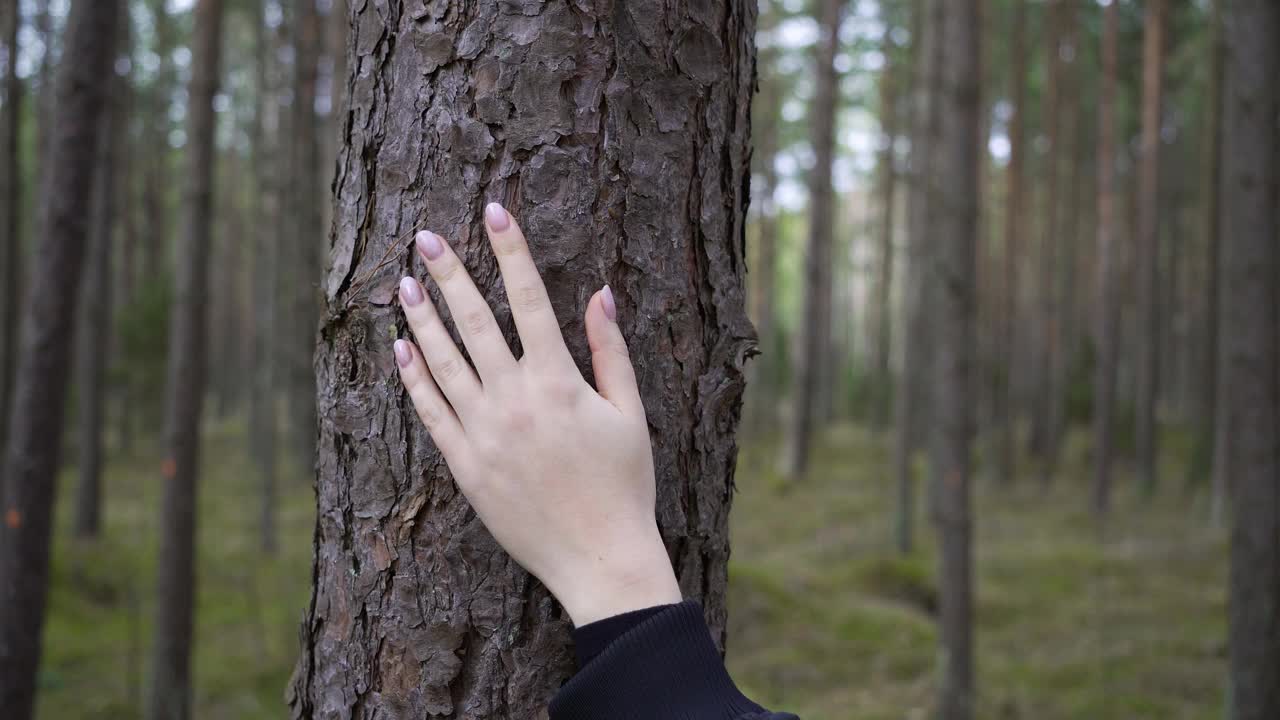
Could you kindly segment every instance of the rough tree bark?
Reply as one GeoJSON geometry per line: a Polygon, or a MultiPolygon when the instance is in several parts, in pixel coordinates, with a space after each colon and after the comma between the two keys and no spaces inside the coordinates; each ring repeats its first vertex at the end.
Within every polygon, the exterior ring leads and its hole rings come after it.
{"type": "Polygon", "coordinates": [[[1280,558],[1280,342],[1280,241],[1280,211],[1276,203],[1280,182],[1280,141],[1276,126],[1280,105],[1274,71],[1280,66],[1280,6],[1270,0],[1235,0],[1225,6],[1226,47],[1222,208],[1226,297],[1223,338],[1227,346],[1228,399],[1233,431],[1227,440],[1232,472],[1232,515],[1230,589],[1230,714],[1233,720],[1268,720],[1280,716],[1280,558]]]}
{"type": "Polygon", "coordinates": [[[878,389],[875,399],[874,418],[877,425],[883,429],[890,421],[892,376],[890,364],[892,337],[892,294],[894,267],[894,244],[897,174],[895,145],[898,136],[899,106],[899,69],[896,64],[896,50],[892,37],[895,26],[886,16],[881,48],[885,64],[879,80],[880,86],[879,106],[882,145],[879,161],[880,211],[878,264],[874,306],[876,311],[875,372],[878,389]]]}
{"type": "Polygon", "coordinates": [[[835,155],[835,122],[839,91],[839,78],[834,63],[839,44],[839,30],[846,0],[823,0],[818,7],[820,35],[814,58],[816,88],[808,118],[815,161],[808,178],[809,192],[809,223],[805,256],[803,309],[793,375],[793,410],[787,447],[787,474],[793,480],[802,480],[807,472],[815,422],[820,419],[819,396],[823,386],[823,373],[831,351],[831,338],[833,211],[832,165],[835,155]]]}
{"type": "Polygon", "coordinates": [[[938,183],[937,223],[934,301],[930,312],[934,334],[932,446],[931,451],[932,490],[936,495],[933,516],[939,535],[940,719],[967,720],[973,716],[972,569],[970,491],[970,456],[973,434],[976,231],[980,204],[978,179],[980,18],[977,0],[947,1],[939,38],[946,62],[939,65],[941,132],[936,148],[937,168],[930,181],[938,183]]]}
{"type": "Polygon", "coordinates": [[[1026,40],[1027,0],[1013,0],[1011,38],[1010,78],[1011,90],[1009,129],[1010,155],[1007,170],[1007,197],[1005,209],[1004,287],[1005,295],[1002,311],[1002,384],[997,403],[996,415],[1001,423],[998,455],[999,477],[1004,484],[1012,484],[1015,475],[1016,441],[1016,414],[1014,410],[1014,368],[1017,362],[1016,335],[1019,292],[1019,264],[1021,260],[1022,237],[1025,227],[1024,215],[1025,189],[1024,183],[1027,70],[1027,45],[1026,40]]]}
{"type": "MultiPolygon", "coordinates": [[[[115,219],[119,195],[115,190],[117,163],[123,135],[121,128],[127,122],[121,101],[126,91],[126,80],[116,73],[113,61],[108,81],[110,98],[99,119],[99,137],[92,190],[92,214],[86,269],[80,301],[79,334],[75,348],[78,409],[77,413],[79,462],[75,523],[75,534],[82,538],[96,538],[100,532],[102,498],[101,485],[106,389],[106,368],[109,361],[109,348],[113,303],[112,275],[115,219]]],[[[116,44],[118,48],[126,47],[128,20],[126,16],[118,21],[116,44]]]]}
{"type": "Polygon", "coordinates": [[[218,87],[223,14],[223,0],[199,0],[195,8],[189,99],[186,185],[183,198],[184,230],[177,256],[173,303],[170,321],[164,433],[164,494],[160,520],[161,538],[157,568],[157,606],[148,713],[149,720],[186,720],[191,714],[191,657],[195,588],[195,547],[199,428],[205,390],[207,310],[213,198],[216,114],[212,105],[218,87]]]}
{"type": "MultiPolygon", "coordinates": [[[[0,459],[3,455],[7,435],[8,411],[12,395],[17,347],[21,267],[21,220],[22,216],[21,193],[22,164],[19,149],[23,95],[23,83],[16,70],[18,58],[18,31],[21,20],[17,1],[6,4],[0,24],[4,32],[4,46],[0,54],[4,83],[3,111],[0,115],[0,459]]],[[[0,478],[0,500],[3,500],[3,482],[0,478]]]]}
{"type": "Polygon", "coordinates": [[[1114,435],[1114,417],[1119,341],[1119,308],[1116,284],[1120,262],[1116,239],[1116,180],[1115,157],[1117,124],[1115,108],[1118,64],[1118,4],[1113,2],[1104,11],[1105,15],[1101,51],[1102,76],[1099,91],[1099,136],[1097,162],[1097,304],[1095,338],[1098,354],[1094,386],[1094,450],[1093,509],[1099,517],[1105,516],[1109,506],[1114,435]]]}
{"type": "Polygon", "coordinates": [[[479,218],[485,201],[501,201],[522,220],[570,348],[582,369],[590,367],[581,318],[587,298],[607,280],[615,292],[649,417],[658,479],[658,520],[686,596],[701,599],[717,642],[723,642],[729,510],[746,355],[754,343],[745,312],[744,252],[755,2],[719,0],[694,4],[665,0],[585,4],[560,0],[428,6],[389,0],[351,5],[350,102],[338,172],[324,317],[317,351],[319,436],[313,596],[301,631],[302,651],[288,695],[294,718],[434,717],[480,719],[545,717],[546,702],[572,670],[567,618],[550,597],[500,550],[458,492],[398,383],[390,345],[404,323],[393,297],[401,275],[420,271],[407,247],[411,231],[426,226],[449,236],[511,339],[515,337],[506,299],[479,218]]]}
{"type": "Polygon", "coordinates": [[[120,0],[76,0],[70,10],[57,86],[57,112],[49,132],[49,162],[41,195],[41,242],[34,258],[29,292],[23,310],[22,334],[3,470],[5,508],[0,526],[0,705],[8,718],[26,720],[32,713],[49,575],[50,537],[66,391],[71,363],[64,344],[73,331],[87,231],[93,163],[100,134],[98,124],[106,99],[115,27],[121,8],[120,0]]]}
{"type": "Polygon", "coordinates": [[[1158,424],[1156,415],[1159,380],[1160,311],[1158,272],[1160,249],[1160,166],[1164,51],[1167,8],[1167,0],[1146,0],[1144,25],[1141,150],[1139,172],[1139,222],[1136,259],[1137,321],[1137,397],[1135,409],[1135,449],[1136,471],[1141,484],[1147,492],[1153,491],[1157,483],[1158,424]]]}

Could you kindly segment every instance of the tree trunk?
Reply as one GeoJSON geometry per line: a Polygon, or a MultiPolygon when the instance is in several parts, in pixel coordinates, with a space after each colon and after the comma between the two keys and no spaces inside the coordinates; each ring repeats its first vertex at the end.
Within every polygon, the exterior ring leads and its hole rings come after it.
{"type": "Polygon", "coordinates": [[[254,31],[255,66],[257,71],[254,94],[256,109],[250,131],[251,154],[255,188],[250,205],[255,262],[250,264],[250,288],[252,295],[252,323],[247,363],[251,373],[248,417],[250,449],[260,488],[259,526],[260,546],[265,554],[274,554],[277,548],[276,517],[276,396],[274,385],[277,353],[275,344],[277,317],[275,281],[280,244],[274,233],[280,214],[280,185],[276,155],[280,144],[268,139],[268,114],[271,119],[276,141],[281,138],[277,124],[279,105],[276,98],[276,88],[272,82],[274,64],[270,59],[274,45],[268,31],[267,2],[259,0],[254,31]]]}
{"type": "Polygon", "coordinates": [[[161,538],[157,570],[158,597],[149,709],[149,720],[186,720],[190,715],[191,691],[190,667],[194,614],[196,511],[199,433],[205,383],[208,276],[213,200],[216,115],[212,103],[218,87],[223,16],[223,0],[198,0],[195,10],[188,112],[188,166],[183,200],[185,226],[178,256],[170,324],[164,436],[164,497],[160,522],[161,538]]]}
{"type": "Polygon", "coordinates": [[[114,30],[122,5],[114,0],[77,0],[71,6],[65,38],[64,62],[59,66],[57,113],[50,129],[49,161],[41,203],[41,243],[34,260],[26,302],[4,468],[4,516],[0,531],[0,705],[11,719],[31,718],[48,586],[51,522],[60,458],[60,441],[71,354],[65,346],[73,332],[87,230],[94,161],[110,73],[114,30]]]}
{"type": "MultiPolygon", "coordinates": [[[[21,190],[22,167],[19,147],[23,94],[23,85],[16,68],[18,60],[18,32],[21,20],[17,2],[8,2],[1,18],[0,25],[4,32],[4,46],[0,58],[3,68],[4,89],[3,112],[0,116],[0,226],[0,460],[4,455],[17,352],[20,286],[22,274],[22,213],[21,190]]],[[[0,503],[3,499],[3,480],[0,478],[0,503]]]]}
{"type": "Polygon", "coordinates": [[[1005,210],[1004,287],[1005,292],[1001,349],[1002,359],[1002,385],[996,414],[1001,421],[999,447],[1000,479],[1006,485],[1011,484],[1015,476],[1017,415],[1014,410],[1014,370],[1018,355],[1016,343],[1017,311],[1019,304],[1019,282],[1018,271],[1023,247],[1025,182],[1024,178],[1027,74],[1028,69],[1026,34],[1027,0],[1013,0],[1011,39],[1010,79],[1011,89],[1009,128],[1010,156],[1006,172],[1008,190],[1005,210]]]}
{"type": "Polygon", "coordinates": [[[832,171],[835,149],[835,119],[839,93],[839,78],[833,62],[839,45],[839,29],[844,9],[845,0],[823,0],[819,6],[820,37],[815,53],[815,95],[810,109],[809,120],[815,162],[808,179],[810,216],[805,257],[803,310],[793,376],[794,407],[788,442],[787,474],[793,480],[802,480],[807,472],[815,422],[819,419],[819,397],[823,384],[824,363],[830,362],[831,339],[833,202],[832,171]]]}
{"type": "Polygon", "coordinates": [[[406,245],[413,230],[427,226],[450,236],[510,339],[516,338],[479,215],[485,201],[501,201],[519,217],[530,238],[571,351],[582,369],[590,368],[581,317],[586,298],[607,280],[615,293],[651,424],[658,485],[658,519],[686,597],[701,599],[718,645],[724,642],[728,528],[744,362],[753,335],[745,313],[744,255],[750,100],[754,77],[754,3],[671,4],[650,0],[587,6],[565,1],[480,4],[473,13],[409,12],[414,3],[353,4],[351,107],[337,181],[326,303],[317,358],[320,429],[313,594],[289,698],[294,718],[428,717],[481,719],[545,717],[546,702],[572,671],[568,619],[542,588],[506,556],[472,513],[396,380],[390,340],[405,327],[394,296],[399,277],[416,269],[406,245]]]}
{"type": "Polygon", "coordinates": [[[1044,173],[1044,197],[1041,241],[1038,257],[1040,263],[1037,296],[1040,306],[1036,326],[1037,341],[1035,347],[1034,385],[1038,389],[1035,393],[1028,447],[1029,452],[1040,459],[1042,479],[1048,479],[1051,469],[1049,459],[1052,440],[1052,422],[1053,366],[1057,348],[1057,306],[1054,280],[1057,269],[1057,258],[1060,176],[1060,90],[1061,63],[1058,52],[1062,30],[1063,0],[1048,0],[1045,19],[1046,85],[1042,118],[1046,141],[1044,173]]]}
{"type": "MultiPolygon", "coordinates": [[[[758,199],[756,210],[756,239],[753,271],[750,275],[753,299],[751,315],[756,327],[760,357],[752,361],[749,374],[752,403],[755,409],[750,415],[751,434],[757,437],[772,430],[777,419],[776,404],[779,371],[782,367],[778,356],[781,348],[776,319],[778,211],[774,198],[778,183],[775,163],[778,145],[781,93],[775,67],[778,51],[773,48],[759,52],[759,94],[753,105],[753,135],[756,141],[753,156],[761,186],[752,188],[758,199]]],[[[776,28],[778,12],[773,3],[762,5],[761,32],[776,28]]]]}
{"type": "Polygon", "coordinates": [[[290,429],[299,469],[304,476],[314,472],[316,444],[316,389],[313,362],[320,302],[318,284],[322,274],[322,216],[320,205],[322,194],[319,133],[319,124],[315,109],[320,32],[320,20],[314,0],[301,0],[294,9],[294,94],[291,132],[293,155],[290,165],[292,176],[294,231],[291,238],[289,272],[291,292],[287,382],[291,424],[290,429]]]}
{"type": "MultiPolygon", "coordinates": [[[[76,346],[77,370],[79,476],[74,532],[80,538],[97,538],[101,527],[101,484],[107,367],[113,304],[112,274],[115,218],[119,196],[115,191],[117,161],[122,135],[120,128],[127,122],[120,99],[127,90],[125,79],[115,73],[113,61],[108,84],[111,95],[100,117],[100,127],[92,193],[92,223],[89,229],[89,245],[79,313],[79,336],[76,346]]],[[[118,22],[126,26],[117,30],[117,47],[124,47],[128,37],[127,16],[118,22]]]]}
{"type": "Polygon", "coordinates": [[[1226,293],[1223,338],[1227,346],[1228,405],[1233,431],[1227,440],[1232,473],[1232,515],[1230,589],[1230,713],[1233,720],[1269,720],[1280,716],[1280,560],[1280,379],[1280,340],[1277,321],[1280,310],[1280,210],[1276,205],[1280,171],[1280,142],[1275,122],[1280,108],[1274,70],[1280,66],[1280,7],[1269,0],[1237,0],[1226,5],[1226,85],[1225,89],[1222,210],[1226,293]]]}
{"type": "Polygon", "coordinates": [[[168,118],[172,94],[177,81],[172,55],[174,47],[173,22],[167,11],[167,0],[152,0],[151,14],[154,25],[153,33],[159,64],[156,77],[152,84],[147,132],[153,152],[147,153],[150,161],[147,171],[147,191],[144,195],[147,221],[142,262],[142,276],[145,282],[159,282],[168,265],[169,210],[166,200],[169,195],[170,122],[168,118]]]}
{"type": "Polygon", "coordinates": [[[1115,163],[1117,122],[1115,109],[1118,63],[1118,17],[1117,2],[1106,6],[1101,52],[1102,76],[1099,94],[1099,120],[1097,209],[1097,282],[1096,341],[1098,357],[1094,386],[1094,466],[1093,509],[1101,519],[1109,508],[1112,456],[1115,429],[1114,422],[1119,336],[1119,305],[1117,295],[1117,273],[1120,262],[1116,240],[1116,176],[1115,163]]]}
{"type": "Polygon", "coordinates": [[[1207,115],[1204,138],[1205,177],[1202,185],[1205,259],[1205,292],[1202,309],[1204,326],[1201,353],[1196,424],[1198,433],[1195,457],[1197,467],[1193,467],[1189,479],[1196,483],[1202,482],[1206,474],[1210,476],[1210,517],[1215,527],[1221,525],[1225,495],[1225,478],[1220,478],[1213,472],[1214,460],[1221,449],[1217,445],[1215,432],[1218,424],[1220,395],[1222,378],[1219,360],[1221,341],[1219,330],[1221,282],[1220,271],[1222,115],[1225,49],[1223,42],[1222,0],[1212,0],[1211,15],[1210,66],[1207,115]]]}
{"type": "Polygon", "coordinates": [[[1137,376],[1137,400],[1135,408],[1135,433],[1136,469],[1140,483],[1147,492],[1154,491],[1157,481],[1158,424],[1156,416],[1159,381],[1159,284],[1160,182],[1159,171],[1162,113],[1163,71],[1167,0],[1147,0],[1144,23],[1142,119],[1139,189],[1139,220],[1136,279],[1138,297],[1137,376]]]}
{"type": "Polygon", "coordinates": [[[881,44],[885,66],[880,78],[880,117],[882,146],[880,156],[880,212],[878,265],[874,305],[876,312],[875,371],[877,389],[875,397],[874,417],[876,425],[885,428],[890,420],[891,389],[893,380],[890,364],[892,337],[892,290],[894,267],[895,202],[897,179],[895,144],[898,134],[899,103],[898,98],[898,69],[895,64],[896,51],[892,38],[894,25],[885,18],[885,28],[881,44]]]}
{"type": "Polygon", "coordinates": [[[946,61],[937,67],[941,78],[940,106],[942,121],[937,154],[937,172],[930,176],[942,201],[931,208],[938,213],[935,293],[931,316],[933,323],[933,351],[932,486],[935,493],[934,518],[939,534],[940,719],[967,720],[973,716],[973,687],[971,531],[969,484],[973,424],[973,368],[976,229],[979,205],[978,165],[980,24],[977,0],[947,1],[939,40],[946,61]]]}
{"type": "Polygon", "coordinates": [[[939,0],[917,0],[914,6],[912,41],[913,69],[910,131],[912,135],[908,195],[908,264],[906,276],[903,346],[903,366],[895,392],[893,469],[896,485],[896,500],[894,530],[896,546],[904,554],[910,553],[913,546],[915,510],[915,482],[912,461],[917,442],[918,415],[922,414],[921,399],[924,394],[916,387],[927,383],[924,357],[927,353],[926,294],[929,252],[932,246],[930,231],[932,197],[929,180],[934,163],[930,148],[937,142],[938,114],[936,69],[939,65],[939,0]]]}

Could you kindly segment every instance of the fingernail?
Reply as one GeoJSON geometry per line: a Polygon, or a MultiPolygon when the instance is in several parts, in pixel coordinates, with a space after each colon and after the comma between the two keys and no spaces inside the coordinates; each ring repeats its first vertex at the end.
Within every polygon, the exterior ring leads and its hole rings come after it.
{"type": "Polygon", "coordinates": [[[506,210],[499,204],[495,202],[487,205],[485,211],[486,220],[490,228],[496,232],[502,232],[509,228],[510,224],[510,217],[506,210]]]}
{"type": "Polygon", "coordinates": [[[411,307],[420,304],[424,298],[420,284],[414,278],[406,277],[400,281],[400,292],[403,304],[411,307]]]}
{"type": "Polygon", "coordinates": [[[419,250],[427,260],[434,260],[438,258],[442,255],[444,248],[442,239],[437,235],[429,231],[422,231],[417,234],[416,241],[419,250]]]}
{"type": "Polygon", "coordinates": [[[410,365],[413,358],[412,351],[407,341],[400,339],[395,341],[393,348],[398,365],[403,368],[410,365]]]}
{"type": "Polygon", "coordinates": [[[602,287],[602,304],[605,315],[611,321],[616,322],[616,307],[614,298],[610,287],[607,284],[602,287]]]}

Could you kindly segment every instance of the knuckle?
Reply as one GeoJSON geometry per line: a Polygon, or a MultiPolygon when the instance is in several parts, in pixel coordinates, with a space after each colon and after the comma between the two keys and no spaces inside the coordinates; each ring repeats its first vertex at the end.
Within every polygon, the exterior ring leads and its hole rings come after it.
{"type": "Polygon", "coordinates": [[[461,268],[461,264],[455,259],[451,259],[441,263],[435,270],[433,274],[438,284],[443,284],[448,282],[455,277],[461,268]]]}
{"type": "Polygon", "coordinates": [[[516,310],[528,313],[537,312],[543,310],[546,306],[545,298],[540,289],[531,285],[523,285],[516,288],[512,294],[511,299],[512,303],[516,310]]]}
{"type": "Polygon", "coordinates": [[[490,329],[492,322],[490,314],[482,310],[474,310],[465,313],[462,319],[463,328],[471,335],[479,335],[487,333],[490,329]]]}
{"type": "Polygon", "coordinates": [[[630,362],[629,351],[626,342],[619,338],[617,339],[612,339],[604,343],[603,349],[616,355],[630,362]]]}
{"type": "Polygon", "coordinates": [[[580,384],[572,378],[559,374],[555,374],[542,378],[541,383],[541,392],[549,401],[568,405],[575,401],[580,390],[580,384]]]}
{"type": "Polygon", "coordinates": [[[524,249],[524,244],[517,239],[512,238],[508,238],[504,241],[494,243],[494,251],[497,256],[507,257],[520,254],[524,249]]]}
{"type": "Polygon", "coordinates": [[[452,357],[441,361],[434,373],[443,382],[450,382],[457,379],[464,369],[464,365],[460,358],[452,357]]]}

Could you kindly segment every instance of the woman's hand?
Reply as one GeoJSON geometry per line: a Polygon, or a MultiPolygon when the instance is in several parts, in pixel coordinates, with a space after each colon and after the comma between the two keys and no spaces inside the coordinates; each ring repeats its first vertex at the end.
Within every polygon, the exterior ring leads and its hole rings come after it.
{"type": "Polygon", "coordinates": [[[645,414],[608,285],[591,297],[584,317],[598,391],[585,382],[572,360],[522,232],[506,210],[494,203],[485,210],[486,228],[504,280],[525,355],[515,360],[490,310],[458,258],[443,239],[429,231],[417,234],[416,246],[446,302],[476,369],[467,364],[420,283],[410,276],[401,281],[399,297],[418,345],[397,339],[394,349],[402,380],[419,415],[474,509],[501,545],[555,594],[578,626],[627,611],[681,600],[680,591],[656,526],[654,470],[645,414]]]}

